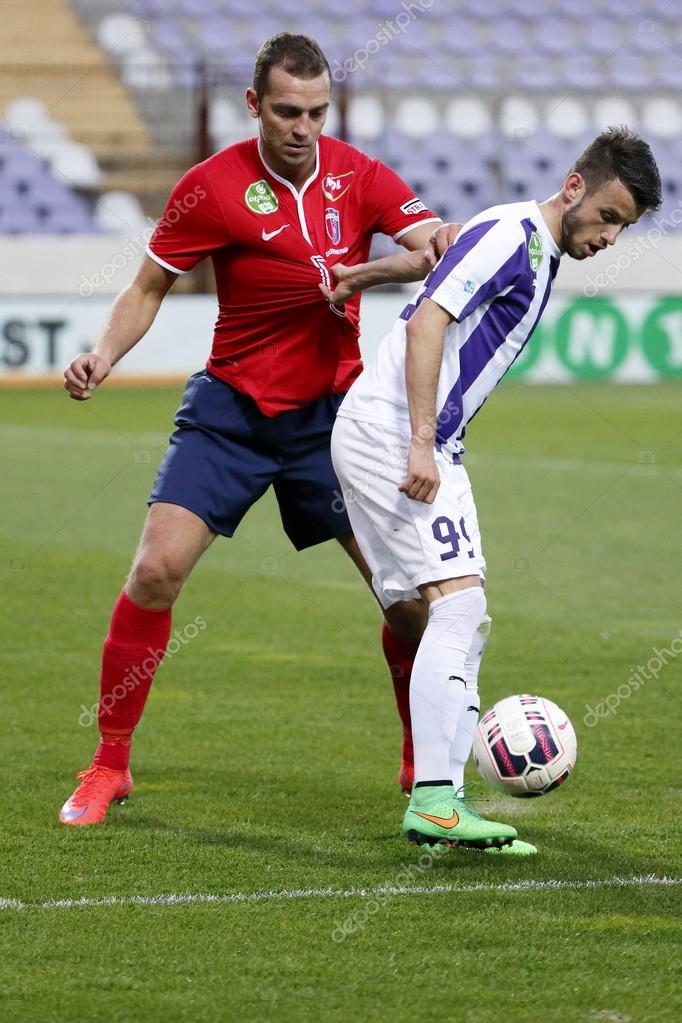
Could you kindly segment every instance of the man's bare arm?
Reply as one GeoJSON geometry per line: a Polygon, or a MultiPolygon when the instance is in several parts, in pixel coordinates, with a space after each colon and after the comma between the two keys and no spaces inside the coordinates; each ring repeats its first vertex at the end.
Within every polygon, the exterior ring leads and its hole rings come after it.
{"type": "Polygon", "coordinates": [[[356,293],[378,285],[413,283],[423,280],[446,250],[455,240],[461,228],[459,224],[442,224],[434,230],[430,223],[413,228],[398,241],[409,251],[396,253],[386,257],[350,267],[338,262],[331,268],[337,282],[334,290],[320,284],[321,290],[326,299],[338,307],[342,306],[356,293]]]}
{"type": "Polygon", "coordinates": [[[152,325],[162,301],[178,276],[162,267],[146,255],[134,280],[116,298],[99,338],[91,352],[78,355],[65,370],[65,388],[71,397],[77,400],[86,400],[90,398],[93,390],[109,375],[113,366],[138,343],[152,325]]]}
{"type": "Polygon", "coordinates": [[[451,316],[430,299],[425,298],[407,324],[406,358],[405,371],[408,404],[411,426],[411,439],[408,458],[407,476],[398,489],[412,499],[429,504],[433,503],[440,484],[440,480],[434,456],[437,417],[436,398],[443,351],[445,329],[452,320],[451,316]]]}

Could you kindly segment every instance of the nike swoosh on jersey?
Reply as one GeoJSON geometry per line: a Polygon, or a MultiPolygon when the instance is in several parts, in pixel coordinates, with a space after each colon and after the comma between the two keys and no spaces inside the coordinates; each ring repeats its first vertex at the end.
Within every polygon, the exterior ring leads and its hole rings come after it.
{"type": "Polygon", "coordinates": [[[419,816],[435,824],[443,827],[447,829],[454,828],[459,822],[459,816],[454,809],[450,818],[444,818],[435,816],[420,812],[415,810],[414,813],[419,816]]]}
{"type": "Polygon", "coordinates": [[[263,227],[262,234],[262,239],[265,241],[269,241],[285,229],[291,225],[286,224],[271,232],[267,232],[263,227]]]}

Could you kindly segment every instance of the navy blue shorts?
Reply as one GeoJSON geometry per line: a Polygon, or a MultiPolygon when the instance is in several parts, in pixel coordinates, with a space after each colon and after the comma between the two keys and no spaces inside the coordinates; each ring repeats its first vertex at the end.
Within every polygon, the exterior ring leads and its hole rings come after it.
{"type": "Polygon", "coordinates": [[[155,480],[148,503],[163,502],[179,505],[197,514],[215,533],[231,537],[246,512],[273,484],[284,530],[298,551],[352,531],[330,456],[330,436],[342,394],[326,396],[299,409],[289,410],[271,418],[261,413],[253,399],[203,370],[189,378],[175,421],[176,428],[155,480]]]}

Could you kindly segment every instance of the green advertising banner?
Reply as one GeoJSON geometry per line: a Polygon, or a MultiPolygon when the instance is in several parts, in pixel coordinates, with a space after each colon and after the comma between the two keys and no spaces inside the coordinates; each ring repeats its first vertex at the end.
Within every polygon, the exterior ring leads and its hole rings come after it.
{"type": "Polygon", "coordinates": [[[542,320],[522,354],[509,371],[508,378],[538,383],[561,383],[575,379],[610,380],[623,383],[654,382],[661,379],[682,378],[682,296],[624,296],[616,298],[554,295],[550,301],[542,320]]]}

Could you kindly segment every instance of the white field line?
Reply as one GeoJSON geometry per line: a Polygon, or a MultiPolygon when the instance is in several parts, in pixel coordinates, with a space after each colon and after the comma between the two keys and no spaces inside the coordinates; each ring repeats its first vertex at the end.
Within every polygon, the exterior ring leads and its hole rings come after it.
{"type": "Polygon", "coordinates": [[[0,910],[53,910],[118,906],[174,906],[204,904],[228,904],[334,898],[365,898],[381,896],[425,895],[444,894],[461,895],[475,893],[514,893],[568,890],[591,890],[601,888],[626,888],[644,886],[676,886],[682,884],[682,878],[650,875],[628,878],[615,877],[580,881],[559,880],[506,882],[498,884],[441,885],[389,886],[344,889],[324,888],[293,889],[276,891],[268,890],[247,893],[213,894],[207,893],[167,894],[154,896],[110,897],[52,900],[31,903],[13,899],[0,898],[0,910]]]}
{"type": "MultiPolygon", "coordinates": [[[[464,456],[465,465],[493,466],[503,468],[605,474],[627,472],[628,476],[659,478],[662,474],[659,465],[572,458],[560,458],[514,455],[492,455],[466,452],[464,456]]],[[[80,443],[84,445],[121,446],[127,444],[131,447],[146,445],[155,446],[165,444],[174,427],[169,419],[168,432],[133,433],[128,436],[116,431],[62,428],[43,427],[24,425],[0,425],[0,441],[34,441],[39,438],[40,443],[80,443]]],[[[666,467],[665,476],[682,479],[682,470],[672,467],[666,467]]]]}

